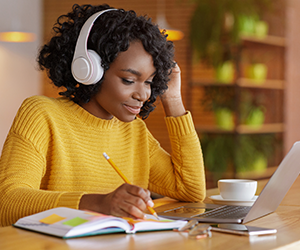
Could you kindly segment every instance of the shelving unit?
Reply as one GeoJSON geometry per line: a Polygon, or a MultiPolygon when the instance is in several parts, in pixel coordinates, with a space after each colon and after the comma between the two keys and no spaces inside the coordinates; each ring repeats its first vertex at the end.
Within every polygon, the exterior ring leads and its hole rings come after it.
{"type": "Polygon", "coordinates": [[[286,41],[284,37],[273,36],[271,35],[267,35],[267,36],[263,38],[259,38],[251,36],[241,36],[241,39],[245,42],[249,42],[263,44],[276,46],[281,47],[285,47],[286,45],[286,41]]]}
{"type": "MultiPolygon", "coordinates": [[[[286,43],[284,37],[268,36],[263,39],[260,39],[255,37],[243,36],[241,45],[238,49],[240,54],[239,58],[236,62],[236,73],[235,80],[230,83],[221,83],[216,81],[213,77],[202,79],[199,75],[191,78],[190,86],[193,92],[194,89],[216,87],[220,88],[227,87],[233,88],[235,99],[235,126],[231,129],[222,129],[216,124],[212,114],[208,115],[210,119],[203,124],[198,120],[195,125],[201,139],[204,134],[216,136],[227,135],[233,135],[236,143],[240,136],[246,135],[250,136],[272,134],[278,139],[282,138],[284,131],[283,108],[282,110],[283,100],[283,92],[285,87],[284,74],[284,52],[286,43]],[[241,94],[244,90],[257,93],[264,93],[267,97],[266,103],[267,107],[265,122],[260,126],[254,126],[242,124],[240,120],[240,115],[241,94]],[[265,50],[271,59],[263,61],[263,56],[261,56],[262,62],[268,65],[268,78],[263,82],[258,84],[256,81],[246,77],[245,70],[247,63],[244,59],[248,53],[262,55],[265,50]]],[[[248,170],[250,171],[237,172],[236,166],[228,166],[228,170],[221,175],[219,173],[217,178],[245,178],[258,179],[270,177],[276,169],[282,156],[282,150],[279,148],[275,148],[273,158],[268,162],[268,167],[263,171],[248,170]]],[[[206,170],[208,182],[214,181],[214,174],[206,170]]],[[[196,94],[192,94],[192,98],[198,98],[196,94]]],[[[214,154],[218,157],[218,151],[214,154]]],[[[196,103],[196,101],[191,101],[191,103],[196,103]]]]}

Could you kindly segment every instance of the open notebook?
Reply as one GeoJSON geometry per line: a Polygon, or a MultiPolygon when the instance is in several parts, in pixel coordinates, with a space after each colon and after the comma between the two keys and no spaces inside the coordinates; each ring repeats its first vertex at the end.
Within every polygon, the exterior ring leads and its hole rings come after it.
{"type": "Polygon", "coordinates": [[[139,219],[135,220],[130,218],[111,216],[89,211],[85,211],[62,207],[58,207],[35,214],[24,217],[18,220],[13,226],[37,232],[51,235],[64,238],[68,238],[88,236],[104,234],[119,233],[129,233],[129,234],[146,231],[171,230],[182,226],[186,224],[186,221],[175,221],[161,218],[158,220],[152,215],[147,215],[147,218],[143,220],[139,219]]]}
{"type": "Polygon", "coordinates": [[[232,206],[226,205],[217,207],[212,204],[194,203],[188,203],[185,205],[166,210],[162,212],[158,213],[159,216],[172,219],[188,220],[193,218],[200,222],[215,223],[246,223],[275,211],[294,182],[298,176],[300,171],[300,140],[293,145],[293,146],[278,167],[252,206],[232,206]]]}

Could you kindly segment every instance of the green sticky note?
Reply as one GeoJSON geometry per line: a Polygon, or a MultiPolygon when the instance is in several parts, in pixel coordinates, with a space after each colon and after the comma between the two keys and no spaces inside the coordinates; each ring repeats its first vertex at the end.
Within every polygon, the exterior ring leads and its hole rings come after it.
{"type": "Polygon", "coordinates": [[[79,217],[75,217],[75,218],[69,220],[62,223],[62,224],[74,227],[84,223],[89,221],[87,220],[79,217]]]}

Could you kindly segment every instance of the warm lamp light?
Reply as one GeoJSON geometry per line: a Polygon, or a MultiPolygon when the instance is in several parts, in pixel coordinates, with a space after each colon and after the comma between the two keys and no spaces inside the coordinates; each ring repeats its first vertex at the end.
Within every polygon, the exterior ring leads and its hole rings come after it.
{"type": "Polygon", "coordinates": [[[31,42],[35,41],[36,37],[37,36],[33,33],[25,32],[15,32],[10,31],[12,32],[0,32],[0,41],[5,42],[31,42]]]}
{"type": "Polygon", "coordinates": [[[167,39],[171,41],[175,41],[180,40],[182,39],[184,35],[182,31],[170,28],[170,27],[166,21],[165,16],[163,15],[158,15],[157,19],[157,23],[161,31],[165,30],[165,33],[169,35],[168,36],[167,39]]]}
{"type": "Polygon", "coordinates": [[[182,31],[171,28],[167,22],[165,15],[165,2],[162,0],[158,0],[157,3],[158,10],[157,19],[156,21],[161,31],[165,30],[168,35],[167,39],[171,41],[175,41],[180,40],[182,39],[184,35],[182,31]]]}
{"type": "Polygon", "coordinates": [[[171,41],[174,41],[181,40],[184,36],[183,32],[179,31],[181,30],[167,29],[163,29],[166,30],[166,34],[168,34],[168,35],[167,39],[171,41]]]}

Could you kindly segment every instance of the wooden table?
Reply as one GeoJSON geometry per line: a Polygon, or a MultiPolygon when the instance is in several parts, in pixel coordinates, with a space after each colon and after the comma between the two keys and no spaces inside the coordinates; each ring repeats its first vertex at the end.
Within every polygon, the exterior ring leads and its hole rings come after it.
{"type": "MultiPolygon", "coordinates": [[[[12,227],[12,226],[0,228],[0,250],[43,250],[82,249],[86,250],[93,249],[107,249],[111,250],[118,249],[152,249],[159,250],[212,249],[216,250],[221,249],[245,250],[250,249],[256,250],[265,249],[300,249],[300,176],[296,181],[276,211],[271,214],[246,224],[249,225],[273,228],[277,229],[277,234],[266,236],[253,236],[249,237],[215,232],[212,232],[212,237],[198,240],[189,238],[187,234],[170,231],[139,233],[132,235],[120,234],[96,236],[65,240],[49,236],[23,230],[12,227]]],[[[171,206],[175,200],[164,198],[156,201],[156,206],[163,204],[170,203],[171,206]]],[[[212,189],[207,191],[207,197],[218,193],[217,189],[212,189]]],[[[258,191],[259,193],[267,181],[259,181],[258,191]]],[[[205,202],[211,202],[208,197],[205,202]]],[[[159,207],[155,208],[158,212],[159,207]]]]}

